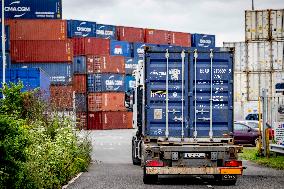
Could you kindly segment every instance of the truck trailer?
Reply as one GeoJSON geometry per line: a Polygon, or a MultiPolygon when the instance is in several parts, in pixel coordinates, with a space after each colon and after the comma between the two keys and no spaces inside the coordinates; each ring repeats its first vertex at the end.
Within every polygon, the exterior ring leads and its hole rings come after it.
{"type": "Polygon", "coordinates": [[[135,73],[136,79],[136,84],[133,109],[134,113],[134,126],[138,129],[135,135],[132,139],[132,159],[134,165],[140,165],[143,169],[143,180],[145,184],[157,183],[159,175],[213,175],[215,179],[227,185],[234,185],[239,177],[243,172],[243,168],[242,161],[238,160],[238,153],[242,152],[242,147],[234,145],[233,136],[233,127],[234,121],[233,114],[234,80],[233,78],[234,48],[193,48],[171,47],[145,47],[144,60],[139,62],[138,67],[135,73]]]}

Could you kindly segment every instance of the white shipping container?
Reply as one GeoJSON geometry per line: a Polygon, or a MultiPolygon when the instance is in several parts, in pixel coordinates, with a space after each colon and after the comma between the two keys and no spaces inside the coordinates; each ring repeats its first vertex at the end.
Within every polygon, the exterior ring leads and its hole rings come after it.
{"type": "Polygon", "coordinates": [[[284,40],[284,9],[279,9],[281,10],[271,10],[270,13],[270,20],[271,30],[272,40],[284,40]]]}
{"type": "Polygon", "coordinates": [[[234,100],[235,102],[246,101],[247,99],[248,85],[247,78],[247,74],[245,73],[239,73],[235,72],[234,77],[234,100]]]}
{"type": "Polygon", "coordinates": [[[283,64],[284,48],[284,42],[252,42],[248,43],[242,42],[234,42],[232,43],[228,42],[224,42],[224,47],[235,47],[235,53],[234,72],[243,72],[247,71],[252,72],[276,71],[280,71],[284,70],[283,64]]]}
{"type": "Polygon", "coordinates": [[[262,94],[262,89],[267,89],[268,91],[268,95],[271,96],[272,96],[272,80],[271,73],[267,72],[268,73],[248,73],[248,96],[247,100],[250,101],[257,101],[258,99],[262,94]]]}
{"type": "Polygon", "coordinates": [[[270,27],[269,10],[259,10],[255,11],[247,10],[249,11],[245,11],[245,32],[246,30],[245,37],[246,41],[258,41],[269,40],[270,34],[270,27]]]}

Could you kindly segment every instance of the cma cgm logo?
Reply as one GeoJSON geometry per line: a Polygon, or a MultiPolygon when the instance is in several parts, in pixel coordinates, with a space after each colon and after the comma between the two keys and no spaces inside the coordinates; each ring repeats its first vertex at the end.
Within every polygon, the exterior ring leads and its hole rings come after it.
{"type": "Polygon", "coordinates": [[[101,27],[97,28],[96,33],[97,35],[101,35],[112,36],[114,35],[114,31],[106,30],[105,31],[105,26],[99,26],[101,27]]]}
{"type": "Polygon", "coordinates": [[[117,44],[114,48],[114,54],[121,55],[123,54],[122,46],[118,45],[117,44]]]}
{"type": "Polygon", "coordinates": [[[9,6],[6,6],[5,9],[6,12],[17,12],[17,14],[15,13],[14,17],[17,18],[19,18],[25,15],[26,13],[31,11],[31,8],[26,6],[20,6],[21,2],[22,1],[16,0],[18,1],[14,1],[9,4],[9,6]]]}
{"type": "Polygon", "coordinates": [[[88,22],[81,22],[79,26],[77,27],[77,31],[80,32],[87,32],[81,36],[85,37],[89,35],[89,34],[92,30],[93,29],[85,26],[87,23],[88,22]]]}

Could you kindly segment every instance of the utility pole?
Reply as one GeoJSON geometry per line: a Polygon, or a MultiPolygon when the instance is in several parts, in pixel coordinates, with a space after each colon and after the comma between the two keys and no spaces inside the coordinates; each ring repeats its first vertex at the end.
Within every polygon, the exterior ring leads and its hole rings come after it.
{"type": "Polygon", "coordinates": [[[252,10],[254,10],[254,0],[252,0],[252,10]]]}
{"type": "MultiPolygon", "coordinates": [[[[5,50],[6,52],[5,45],[5,25],[4,21],[5,17],[4,13],[5,15],[5,9],[4,11],[5,5],[3,4],[5,4],[4,0],[2,0],[2,16],[1,20],[2,28],[2,54],[3,70],[3,84],[6,83],[6,77],[5,79],[6,73],[6,57],[5,50]]],[[[3,97],[4,98],[5,98],[4,94],[3,97]]]]}

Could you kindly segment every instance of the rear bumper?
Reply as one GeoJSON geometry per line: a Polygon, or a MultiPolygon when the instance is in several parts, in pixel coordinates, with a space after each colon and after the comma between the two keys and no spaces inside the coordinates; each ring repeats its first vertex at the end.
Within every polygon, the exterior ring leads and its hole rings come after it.
{"type": "Polygon", "coordinates": [[[146,167],[146,174],[155,175],[221,175],[242,175],[243,173],[243,167],[236,167],[232,168],[224,167],[209,167],[199,168],[179,167],[146,167]]]}

